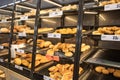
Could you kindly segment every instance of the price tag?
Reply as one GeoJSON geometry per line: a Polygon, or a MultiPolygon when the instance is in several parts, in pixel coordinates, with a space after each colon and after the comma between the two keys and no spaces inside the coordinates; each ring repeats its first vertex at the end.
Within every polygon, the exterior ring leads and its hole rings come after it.
{"type": "Polygon", "coordinates": [[[22,37],[26,37],[27,36],[25,32],[22,32],[18,33],[19,38],[21,36],[22,37]]]}
{"type": "Polygon", "coordinates": [[[53,60],[53,57],[49,55],[46,55],[46,58],[50,60],[53,60]]]}
{"type": "Polygon", "coordinates": [[[113,10],[117,10],[120,9],[120,3],[115,3],[117,4],[113,4],[105,5],[104,10],[105,11],[113,10]]]}
{"type": "Polygon", "coordinates": [[[0,58],[0,62],[4,62],[4,60],[0,58]]]}
{"type": "Polygon", "coordinates": [[[4,49],[4,46],[0,46],[0,49],[4,49]]]}
{"type": "Polygon", "coordinates": [[[15,68],[20,69],[18,70],[23,70],[23,67],[16,65],[15,64],[15,68]]]}
{"type": "Polygon", "coordinates": [[[101,38],[101,40],[110,41],[120,41],[120,36],[118,35],[102,35],[101,38]]]}
{"type": "Polygon", "coordinates": [[[17,49],[17,52],[21,53],[25,53],[25,51],[20,49],[17,49]]]}
{"type": "Polygon", "coordinates": [[[45,80],[55,80],[49,77],[44,75],[43,78],[45,80]]]}
{"type": "Polygon", "coordinates": [[[54,17],[63,15],[63,11],[56,11],[52,12],[49,12],[49,17],[54,17]]]}
{"type": "Polygon", "coordinates": [[[1,22],[7,22],[7,20],[6,19],[2,19],[1,22]]]}
{"type": "Polygon", "coordinates": [[[46,58],[50,60],[59,61],[60,61],[60,60],[59,56],[54,56],[46,55],[46,58]]]}
{"type": "Polygon", "coordinates": [[[53,56],[53,60],[56,61],[60,61],[60,60],[59,56],[53,56]]]}
{"type": "Polygon", "coordinates": [[[48,38],[61,38],[61,34],[57,34],[49,33],[48,36],[48,38]]]}
{"type": "Polygon", "coordinates": [[[25,16],[21,16],[20,19],[21,20],[28,20],[28,16],[24,15],[25,16]]]}

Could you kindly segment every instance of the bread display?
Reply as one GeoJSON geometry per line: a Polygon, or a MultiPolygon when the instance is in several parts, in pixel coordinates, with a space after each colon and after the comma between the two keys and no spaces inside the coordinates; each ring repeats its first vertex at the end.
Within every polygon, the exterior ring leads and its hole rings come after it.
{"type": "Polygon", "coordinates": [[[7,28],[1,28],[0,31],[2,33],[9,33],[11,31],[7,28]]]}
{"type": "Polygon", "coordinates": [[[114,27],[106,27],[98,28],[95,32],[94,30],[92,34],[95,35],[110,34],[120,35],[120,28],[116,26],[112,26],[114,27]]]}
{"type": "MultiPolygon", "coordinates": [[[[31,53],[27,54],[25,53],[23,54],[20,53],[16,54],[20,56],[19,57],[14,59],[14,63],[17,65],[21,65],[25,66],[29,68],[31,68],[32,56],[32,54],[31,53]]],[[[35,67],[43,63],[46,63],[50,61],[51,60],[48,60],[45,56],[38,54],[36,54],[35,63],[35,67]]]]}
{"type": "MultiPolygon", "coordinates": [[[[63,28],[61,29],[57,29],[54,33],[67,34],[75,34],[77,32],[77,28],[63,28]]],[[[82,32],[86,32],[86,30],[82,30],[82,32]]]]}
{"type": "Polygon", "coordinates": [[[113,74],[114,77],[120,78],[120,70],[112,68],[106,68],[101,66],[97,66],[96,68],[95,66],[95,71],[99,73],[105,74],[106,75],[113,74]]]}
{"type": "MultiPolygon", "coordinates": [[[[70,57],[74,56],[73,55],[74,52],[75,54],[75,44],[63,43],[56,43],[58,44],[49,46],[49,50],[47,50],[47,54],[45,55],[49,55],[53,56],[56,51],[60,51],[64,52],[65,56],[70,57]]],[[[81,50],[82,52],[86,51],[90,49],[90,46],[85,44],[86,43],[82,43],[82,44],[81,48],[82,46],[81,50]]]]}
{"type": "MultiPolygon", "coordinates": [[[[53,78],[55,80],[72,80],[73,74],[73,69],[74,65],[72,64],[58,64],[55,66],[53,66],[48,69],[50,72],[49,74],[51,78],[53,78]]],[[[83,68],[80,67],[79,69],[79,73],[80,75],[83,71],[83,68]]]]}
{"type": "Polygon", "coordinates": [[[111,0],[107,1],[104,1],[100,2],[100,6],[104,6],[109,4],[113,4],[118,3],[120,2],[120,0],[111,0]]]}

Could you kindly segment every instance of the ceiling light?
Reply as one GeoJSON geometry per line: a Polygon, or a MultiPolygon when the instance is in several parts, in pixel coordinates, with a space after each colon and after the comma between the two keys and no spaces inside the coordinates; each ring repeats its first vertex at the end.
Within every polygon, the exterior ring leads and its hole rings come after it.
{"type": "Polygon", "coordinates": [[[55,24],[57,22],[53,21],[46,19],[42,19],[42,21],[53,23],[55,24]]]}
{"type": "Polygon", "coordinates": [[[76,23],[77,23],[77,19],[76,21],[75,19],[68,17],[65,18],[67,19],[76,23]]]}
{"type": "Polygon", "coordinates": [[[44,1],[52,4],[57,6],[61,7],[63,6],[59,4],[50,0],[44,0],[44,1]]]}

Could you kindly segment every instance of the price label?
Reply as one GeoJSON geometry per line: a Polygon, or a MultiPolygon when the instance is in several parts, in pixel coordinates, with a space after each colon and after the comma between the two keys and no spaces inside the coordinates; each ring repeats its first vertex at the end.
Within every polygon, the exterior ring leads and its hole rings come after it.
{"type": "Polygon", "coordinates": [[[49,33],[48,36],[48,38],[61,38],[61,34],[57,34],[49,33]]]}
{"type": "Polygon", "coordinates": [[[28,20],[28,16],[24,15],[25,16],[21,16],[20,19],[21,20],[28,20]]]}
{"type": "Polygon", "coordinates": [[[0,58],[0,62],[4,62],[4,60],[0,58]]]}
{"type": "Polygon", "coordinates": [[[116,10],[120,9],[120,3],[115,3],[117,4],[113,4],[105,5],[104,10],[107,11],[112,10],[116,10]]]}
{"type": "Polygon", "coordinates": [[[15,64],[15,68],[20,69],[18,70],[23,70],[23,67],[16,65],[15,64]]]}
{"type": "Polygon", "coordinates": [[[56,11],[52,12],[49,12],[49,17],[54,17],[63,15],[63,11],[56,11]]]}
{"type": "Polygon", "coordinates": [[[21,53],[25,53],[25,51],[20,49],[17,49],[17,52],[21,53]]]}
{"type": "Polygon", "coordinates": [[[4,46],[0,46],[0,49],[4,49],[4,46]]]}
{"type": "Polygon", "coordinates": [[[6,19],[2,19],[1,22],[7,22],[7,20],[6,19]]]}
{"type": "Polygon", "coordinates": [[[59,61],[60,61],[60,60],[59,56],[54,56],[46,55],[46,58],[50,60],[59,61]]]}
{"type": "Polygon", "coordinates": [[[102,35],[101,38],[101,40],[110,41],[120,41],[120,36],[118,35],[102,35]]]}
{"type": "Polygon", "coordinates": [[[45,80],[55,80],[49,77],[44,75],[43,78],[45,80]]]}
{"type": "Polygon", "coordinates": [[[17,36],[22,37],[26,37],[27,36],[25,32],[21,32],[17,34],[19,35],[17,36]]]}

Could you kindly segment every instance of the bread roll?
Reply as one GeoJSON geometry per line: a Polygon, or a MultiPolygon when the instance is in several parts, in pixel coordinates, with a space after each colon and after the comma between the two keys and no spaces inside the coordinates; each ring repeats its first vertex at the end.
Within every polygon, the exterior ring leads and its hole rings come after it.
{"type": "Polygon", "coordinates": [[[14,62],[16,65],[21,65],[22,62],[20,58],[16,58],[15,57],[14,62]]]}
{"type": "Polygon", "coordinates": [[[115,70],[115,73],[114,71],[113,76],[118,77],[116,78],[120,78],[120,70],[115,70]]]}
{"type": "Polygon", "coordinates": [[[66,51],[65,56],[70,57],[74,56],[73,55],[73,53],[71,52],[67,52],[66,51]]]}
{"type": "Polygon", "coordinates": [[[115,70],[116,69],[110,68],[106,69],[110,72],[108,73],[113,73],[115,70]]]}
{"type": "Polygon", "coordinates": [[[103,69],[102,72],[102,73],[107,75],[108,73],[109,75],[109,71],[107,69],[103,69]]]}
{"type": "Polygon", "coordinates": [[[22,65],[27,66],[29,66],[29,62],[26,60],[24,59],[20,62],[22,62],[22,65]]]}
{"type": "Polygon", "coordinates": [[[95,71],[99,73],[101,73],[103,69],[104,71],[105,67],[99,66],[95,68],[95,71]]]}

